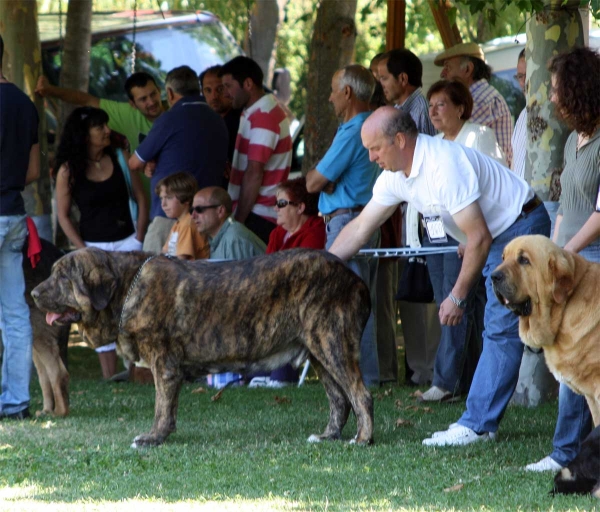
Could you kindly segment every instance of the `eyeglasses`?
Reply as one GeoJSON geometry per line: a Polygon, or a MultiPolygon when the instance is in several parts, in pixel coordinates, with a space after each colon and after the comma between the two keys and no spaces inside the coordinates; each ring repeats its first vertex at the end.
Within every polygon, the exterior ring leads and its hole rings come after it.
{"type": "Polygon", "coordinates": [[[284,199],[280,199],[276,201],[276,206],[281,209],[286,207],[289,205],[298,205],[298,203],[296,202],[289,201],[284,199]]]}
{"type": "Polygon", "coordinates": [[[208,205],[206,206],[192,206],[190,209],[190,214],[193,214],[194,212],[198,214],[202,214],[206,210],[213,208],[216,208],[222,205],[208,205]]]}
{"type": "Polygon", "coordinates": [[[520,73],[516,73],[518,74],[513,75],[513,78],[518,81],[521,81],[526,79],[526,74],[520,73]]]}

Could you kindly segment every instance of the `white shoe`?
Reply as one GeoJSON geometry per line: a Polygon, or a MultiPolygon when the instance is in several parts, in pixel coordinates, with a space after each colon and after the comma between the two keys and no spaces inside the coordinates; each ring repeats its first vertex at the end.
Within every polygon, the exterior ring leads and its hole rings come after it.
{"type": "Polygon", "coordinates": [[[266,376],[260,376],[258,377],[254,377],[247,386],[250,388],[268,387],[270,382],[270,378],[266,376]]]}
{"type": "Polygon", "coordinates": [[[469,428],[461,425],[452,424],[453,428],[451,428],[446,431],[436,433],[435,437],[433,436],[430,438],[423,440],[422,444],[428,446],[462,446],[481,441],[488,441],[492,439],[487,432],[479,435],[469,428]]]}
{"type": "Polygon", "coordinates": [[[275,380],[269,379],[269,382],[265,385],[267,386],[265,387],[278,389],[283,388],[289,385],[290,383],[288,382],[275,380]]]}
{"type": "Polygon", "coordinates": [[[524,467],[524,471],[540,472],[551,471],[556,472],[564,468],[562,466],[549,456],[548,456],[535,463],[530,464],[524,467]]]}
{"type": "Polygon", "coordinates": [[[418,401],[425,402],[442,402],[452,398],[452,394],[448,391],[444,389],[440,388],[436,386],[432,386],[431,388],[424,393],[418,397],[418,401]]]}
{"type": "MultiPolygon", "coordinates": [[[[490,440],[495,440],[497,435],[497,432],[488,432],[487,434],[490,440]]],[[[439,431],[434,433],[431,438],[435,438],[441,435],[443,435],[448,431],[439,431]]],[[[459,423],[453,423],[449,425],[448,430],[450,430],[456,428],[460,426],[459,423]]]]}

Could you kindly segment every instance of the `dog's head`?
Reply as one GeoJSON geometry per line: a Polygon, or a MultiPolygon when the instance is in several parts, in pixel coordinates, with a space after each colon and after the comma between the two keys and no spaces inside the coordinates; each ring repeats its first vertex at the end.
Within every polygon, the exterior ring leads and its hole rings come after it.
{"type": "Polygon", "coordinates": [[[101,327],[107,321],[99,315],[109,306],[117,287],[118,277],[113,271],[109,263],[110,257],[106,252],[93,248],[85,248],[73,252],[63,257],[54,264],[50,277],[34,288],[31,294],[38,308],[47,313],[46,318],[48,324],[60,324],[81,323],[83,327],[86,341],[95,347],[114,341],[116,337],[105,340],[103,335],[108,329],[101,327]]]}
{"type": "Polygon", "coordinates": [[[503,254],[503,263],[496,268],[491,275],[494,291],[499,301],[518,315],[526,317],[530,315],[540,307],[550,307],[554,304],[564,304],[573,291],[575,278],[575,264],[573,256],[560,248],[545,236],[537,235],[530,235],[516,238],[505,247],[503,254]]]}

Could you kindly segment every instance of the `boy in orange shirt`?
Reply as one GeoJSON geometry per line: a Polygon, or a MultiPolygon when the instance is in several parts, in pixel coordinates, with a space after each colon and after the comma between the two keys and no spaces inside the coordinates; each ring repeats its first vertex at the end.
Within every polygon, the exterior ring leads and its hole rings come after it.
{"type": "Polygon", "coordinates": [[[162,253],[189,260],[209,258],[210,247],[206,236],[199,233],[191,217],[190,210],[194,195],[198,188],[196,180],[191,174],[184,172],[179,172],[168,176],[159,181],[154,192],[160,197],[161,206],[167,217],[177,219],[162,250],[162,253]]]}

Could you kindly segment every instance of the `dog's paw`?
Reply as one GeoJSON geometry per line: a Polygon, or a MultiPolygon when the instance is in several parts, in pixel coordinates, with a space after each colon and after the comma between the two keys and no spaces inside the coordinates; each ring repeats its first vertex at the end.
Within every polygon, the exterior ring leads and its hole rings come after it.
{"type": "Polygon", "coordinates": [[[313,434],[309,436],[309,437],[307,440],[308,443],[321,443],[323,440],[320,436],[313,434]]]}
{"type": "Polygon", "coordinates": [[[155,446],[161,445],[164,439],[148,434],[143,434],[135,437],[130,447],[135,449],[140,448],[155,446]]]}
{"type": "Polygon", "coordinates": [[[356,436],[348,442],[352,445],[365,446],[372,445],[373,443],[373,439],[358,439],[358,436],[356,436]]]}

